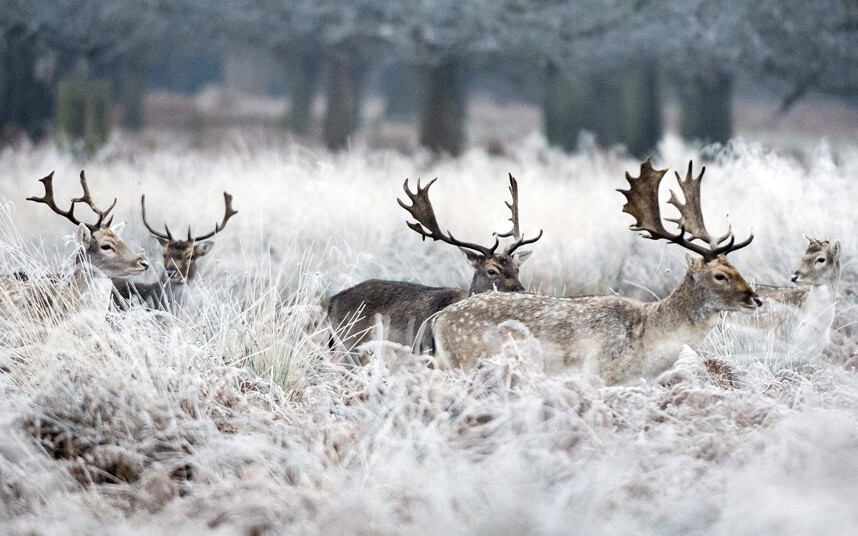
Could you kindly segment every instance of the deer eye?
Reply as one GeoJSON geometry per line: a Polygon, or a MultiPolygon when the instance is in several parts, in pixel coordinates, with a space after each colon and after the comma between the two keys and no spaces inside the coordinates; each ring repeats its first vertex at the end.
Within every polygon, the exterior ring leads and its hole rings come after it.
{"type": "Polygon", "coordinates": [[[714,278],[719,281],[723,281],[726,280],[726,276],[720,273],[718,273],[714,275],[714,278]]]}
{"type": "Polygon", "coordinates": [[[497,276],[498,274],[497,270],[493,269],[489,269],[487,272],[489,276],[497,276]]]}
{"type": "Polygon", "coordinates": [[[113,248],[111,245],[107,244],[103,244],[101,247],[102,250],[112,250],[113,248]]]}
{"type": "Polygon", "coordinates": [[[816,262],[819,263],[824,263],[826,259],[821,257],[819,258],[818,258],[816,262]]]}

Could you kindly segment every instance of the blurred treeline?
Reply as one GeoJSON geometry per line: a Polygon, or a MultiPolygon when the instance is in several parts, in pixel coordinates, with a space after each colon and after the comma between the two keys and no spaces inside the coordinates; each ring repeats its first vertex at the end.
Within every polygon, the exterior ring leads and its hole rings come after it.
{"type": "Polygon", "coordinates": [[[468,93],[478,88],[506,99],[537,103],[542,107],[544,131],[550,144],[573,150],[581,131],[592,132],[600,145],[624,144],[633,155],[645,154],[663,135],[665,94],[672,94],[678,104],[680,134],[688,140],[726,141],[734,130],[730,104],[739,75],[778,94],[782,111],[813,92],[850,96],[858,95],[858,0],[807,2],[803,0],[596,0],[566,1],[538,0],[241,0],[217,3],[207,0],[58,0],[50,2],[2,0],[0,7],[0,144],[22,137],[55,136],[59,142],[92,153],[106,142],[115,123],[131,131],[145,127],[144,98],[153,88],[191,95],[205,86],[252,75],[258,91],[286,96],[289,104],[281,125],[299,137],[313,136],[333,150],[347,147],[358,126],[367,97],[382,97],[385,117],[416,123],[421,145],[442,153],[459,154],[465,146],[468,93]],[[323,117],[314,125],[313,103],[323,101],[323,117]]]}

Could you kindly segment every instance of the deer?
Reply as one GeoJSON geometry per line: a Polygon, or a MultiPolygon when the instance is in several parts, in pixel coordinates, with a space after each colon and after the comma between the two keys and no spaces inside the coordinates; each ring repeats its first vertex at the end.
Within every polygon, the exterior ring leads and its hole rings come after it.
{"type": "Polygon", "coordinates": [[[415,221],[405,223],[424,240],[428,238],[458,247],[475,270],[469,289],[426,286],[409,282],[372,279],[358,284],[331,297],[328,306],[328,318],[340,341],[350,351],[366,341],[379,319],[384,329],[382,339],[403,345],[414,346],[421,352],[431,350],[433,345],[430,329],[417,334],[425,321],[446,307],[472,295],[494,290],[501,292],[522,292],[524,288],[519,279],[519,269],[532,252],[518,248],[537,242],[543,235],[542,229],[534,238],[526,238],[520,232],[518,197],[518,185],[516,179],[509,174],[512,202],[504,202],[511,212],[512,229],[505,233],[494,233],[494,244],[489,247],[456,239],[451,233],[442,231],[429,196],[429,189],[437,179],[432,179],[424,188],[418,178],[416,191],[412,192],[406,178],[403,188],[411,205],[397,198],[399,205],[407,211],[415,221]],[[499,252],[500,237],[514,240],[499,252]]]}
{"type": "Polygon", "coordinates": [[[148,223],[145,202],[145,194],[140,198],[142,220],[145,227],[162,247],[164,272],[159,275],[159,280],[153,283],[140,283],[123,279],[114,279],[113,301],[115,305],[124,309],[137,298],[151,308],[165,310],[173,310],[182,303],[186,285],[196,278],[198,260],[209,253],[214,245],[213,237],[224,230],[229,220],[239,212],[232,207],[233,196],[224,191],[224,215],[221,223],[216,223],[213,231],[199,236],[194,236],[190,225],[187,230],[187,239],[175,238],[165,222],[163,232],[159,232],[148,223]]]}
{"type": "Polygon", "coordinates": [[[808,329],[812,337],[827,340],[833,322],[837,300],[839,295],[841,271],[840,267],[841,245],[839,241],[823,240],[805,237],[808,243],[799,265],[790,278],[794,286],[760,285],[755,286],[756,292],[765,300],[776,307],[769,307],[766,315],[760,314],[756,320],[757,327],[768,329],[779,329],[791,324],[790,319],[798,320],[799,326],[808,329]]]}
{"type": "Polygon", "coordinates": [[[700,185],[705,166],[697,178],[693,178],[691,162],[684,181],[676,174],[685,199],[683,204],[672,191],[669,202],[679,210],[680,218],[666,220],[678,224],[678,232],[669,232],[662,221],[658,198],[659,186],[668,169],[655,170],[648,159],[641,164],[639,177],[633,179],[627,171],[628,190],[618,190],[627,198],[622,210],[636,219],[629,229],[645,232],[644,238],[667,241],[687,250],[687,270],[681,283],[664,299],[654,302],[642,302],[619,296],[552,297],[523,293],[488,292],[465,299],[441,311],[434,320],[432,330],[436,346],[435,359],[438,367],[474,368],[479,358],[526,346],[537,348],[533,358],[542,358],[544,371],[554,373],[575,370],[600,376],[607,385],[625,383],[641,378],[653,378],[671,367],[684,344],[695,348],[718,322],[721,311],[754,312],[764,303],[739,272],[727,259],[727,254],[745,247],[753,241],[753,233],[744,241],[737,243],[731,229],[722,237],[712,237],[705,228],[700,203],[700,185]]]}
{"type": "Polygon", "coordinates": [[[80,174],[80,184],[84,195],[72,199],[70,207],[66,210],[59,208],[54,198],[53,183],[54,171],[40,180],[44,187],[44,195],[27,197],[28,201],[45,204],[54,212],[77,226],[76,241],[79,246],[74,257],[74,268],[68,276],[54,276],[41,280],[32,278],[20,272],[10,276],[0,276],[3,307],[8,313],[11,309],[26,313],[32,318],[43,318],[52,313],[60,317],[65,316],[75,307],[84,308],[91,307],[106,314],[109,304],[110,278],[127,278],[143,273],[150,266],[143,257],[130,249],[120,236],[124,222],[113,225],[113,217],[110,213],[116,205],[117,199],[105,210],[100,210],[94,202],[83,170],[80,174]],[[97,216],[95,223],[85,223],[76,218],[75,209],[78,204],[86,204],[97,216]]]}

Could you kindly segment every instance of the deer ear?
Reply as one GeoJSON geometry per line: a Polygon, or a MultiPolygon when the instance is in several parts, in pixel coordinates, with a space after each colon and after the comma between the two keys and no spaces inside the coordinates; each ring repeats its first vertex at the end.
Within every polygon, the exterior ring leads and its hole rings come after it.
{"type": "Polygon", "coordinates": [[[116,224],[110,227],[110,230],[114,232],[117,236],[119,236],[123,230],[126,224],[126,222],[122,221],[124,222],[119,222],[116,224]]]}
{"type": "Polygon", "coordinates": [[[194,246],[194,252],[196,257],[200,257],[205,255],[210,252],[214,245],[214,241],[208,240],[194,246]]]}
{"type": "Polygon", "coordinates": [[[702,257],[688,253],[686,253],[686,260],[688,272],[695,274],[700,272],[704,268],[705,263],[702,257]]]}
{"type": "Polygon", "coordinates": [[[839,240],[835,240],[831,248],[832,254],[835,260],[839,260],[841,253],[841,244],[839,240]]]}
{"type": "Polygon", "coordinates": [[[80,223],[76,235],[78,243],[86,249],[91,243],[93,239],[92,234],[89,228],[84,223],[80,223]]]}
{"type": "Polygon", "coordinates": [[[517,267],[520,267],[532,254],[532,250],[523,250],[513,254],[513,259],[517,267]]]}
{"type": "Polygon", "coordinates": [[[476,252],[460,247],[459,249],[464,253],[470,263],[476,268],[485,260],[484,256],[476,252]]]}

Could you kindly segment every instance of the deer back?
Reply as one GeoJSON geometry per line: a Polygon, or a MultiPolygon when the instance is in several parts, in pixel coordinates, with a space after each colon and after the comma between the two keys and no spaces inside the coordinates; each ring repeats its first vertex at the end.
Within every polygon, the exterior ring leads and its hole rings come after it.
{"type": "MultiPolygon", "coordinates": [[[[373,330],[379,320],[383,324],[383,339],[405,345],[412,345],[421,325],[439,311],[452,304],[467,297],[467,291],[460,289],[427,286],[399,281],[368,280],[347,289],[331,297],[328,307],[329,322],[346,348],[350,350],[373,337],[373,330]]],[[[432,345],[430,330],[426,330],[419,346],[420,350],[430,349],[432,345]]]]}

